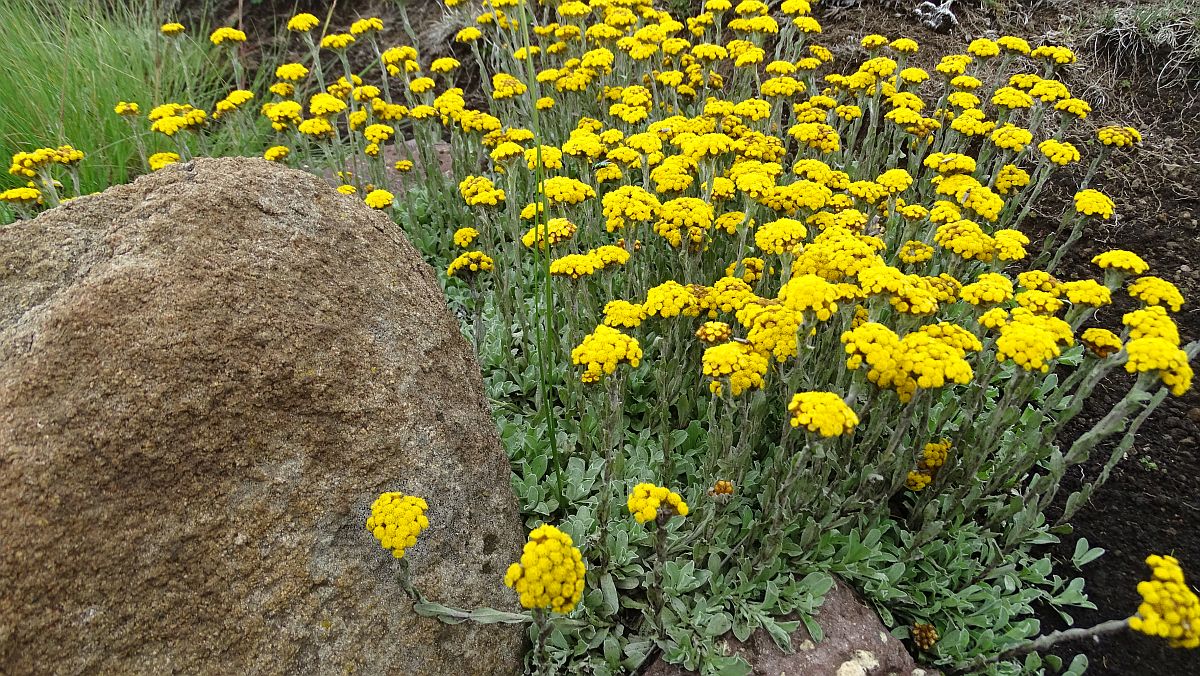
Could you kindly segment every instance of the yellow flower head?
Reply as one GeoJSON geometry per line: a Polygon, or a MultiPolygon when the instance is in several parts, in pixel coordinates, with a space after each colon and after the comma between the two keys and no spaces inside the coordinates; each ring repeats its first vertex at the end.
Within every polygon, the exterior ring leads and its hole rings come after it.
{"type": "Polygon", "coordinates": [[[1148,265],[1140,256],[1125,250],[1112,250],[1094,256],[1091,262],[1106,270],[1115,270],[1125,274],[1140,275],[1149,269],[1148,265]]]}
{"type": "Polygon", "coordinates": [[[604,306],[604,318],[603,323],[607,326],[618,328],[637,328],[647,316],[642,305],[619,299],[610,301],[604,306]]]}
{"type": "Polygon", "coordinates": [[[578,603],[584,590],[586,569],[579,549],[574,546],[571,537],[552,525],[543,525],[534,529],[530,534],[519,562],[511,564],[505,575],[504,584],[518,593],[522,607],[529,609],[548,609],[560,613],[569,613],[578,603]]]}
{"type": "Polygon", "coordinates": [[[381,31],[385,28],[381,19],[377,17],[368,17],[353,22],[350,29],[350,33],[354,35],[362,35],[374,31],[381,31]]]}
{"type": "Polygon", "coordinates": [[[341,34],[329,34],[323,37],[320,44],[322,48],[334,50],[344,50],[355,42],[355,37],[347,33],[341,34]]]}
{"type": "Polygon", "coordinates": [[[382,189],[376,189],[367,194],[365,201],[368,207],[375,209],[385,209],[392,206],[395,197],[393,193],[382,189]]]}
{"type": "Polygon", "coordinates": [[[292,17],[287,24],[287,30],[295,32],[307,32],[317,27],[320,23],[319,19],[315,16],[309,13],[301,13],[292,17]]]}
{"type": "Polygon", "coordinates": [[[1156,373],[1175,396],[1182,396],[1190,389],[1194,372],[1188,361],[1188,356],[1176,343],[1164,338],[1153,336],[1144,336],[1132,339],[1124,346],[1129,356],[1124,368],[1130,373],[1156,373]]]}
{"type": "Polygon", "coordinates": [[[227,42],[234,43],[246,42],[246,36],[244,32],[230,27],[222,27],[215,30],[210,36],[210,41],[215,45],[220,45],[227,42]]]}
{"type": "Polygon", "coordinates": [[[580,344],[573,349],[571,355],[573,364],[585,367],[580,380],[585,383],[597,383],[605,376],[615,373],[617,366],[623,363],[635,368],[639,366],[643,353],[637,340],[609,326],[598,325],[592,333],[587,335],[580,344]]]}
{"type": "Polygon", "coordinates": [[[396,492],[382,493],[372,504],[371,515],[366,519],[365,527],[380,543],[383,548],[391,551],[394,557],[398,559],[403,558],[406,550],[414,546],[418,537],[429,525],[429,520],[425,515],[428,505],[424,499],[396,492]]]}
{"type": "Polygon", "coordinates": [[[472,275],[479,272],[489,272],[493,270],[494,262],[492,258],[478,251],[470,251],[459,255],[448,265],[447,275],[453,277],[463,277],[472,275]]]}
{"type": "Polygon", "coordinates": [[[627,508],[640,525],[659,518],[665,520],[677,515],[685,518],[689,511],[688,506],[678,494],[664,487],[649,483],[641,483],[634,487],[627,499],[627,508]]]}
{"type": "Polygon", "coordinates": [[[461,248],[467,248],[479,237],[480,233],[478,230],[472,227],[465,227],[457,229],[453,235],[453,241],[455,245],[461,248]]]}
{"type": "Polygon", "coordinates": [[[1080,341],[1090,353],[1100,358],[1106,358],[1119,352],[1123,347],[1121,340],[1115,333],[1106,329],[1094,327],[1084,330],[1080,336],[1080,341]]]}
{"type": "Polygon", "coordinates": [[[1146,560],[1152,571],[1151,579],[1138,583],[1137,590],[1143,599],[1136,614],[1128,620],[1130,628],[1138,632],[1167,639],[1170,646],[1180,648],[1200,648],[1200,600],[1186,583],[1178,560],[1171,556],[1149,555],[1146,560]]]}
{"type": "Polygon", "coordinates": [[[151,171],[156,171],[166,166],[179,162],[180,158],[179,154],[171,152],[159,152],[151,155],[148,159],[151,171]]]}
{"type": "Polygon", "coordinates": [[[1169,281],[1153,276],[1143,276],[1130,283],[1128,287],[1129,295],[1151,306],[1166,306],[1173,312],[1179,312],[1184,303],[1184,299],[1178,288],[1169,281]]]}
{"type": "Polygon", "coordinates": [[[186,30],[183,24],[175,22],[170,22],[162,25],[160,29],[163,35],[170,37],[173,37],[181,34],[186,30]]]}
{"type": "Polygon", "coordinates": [[[119,115],[133,117],[139,116],[140,108],[136,102],[130,102],[120,101],[114,108],[114,112],[119,115]]]}
{"type": "Polygon", "coordinates": [[[730,394],[737,397],[747,390],[764,387],[764,377],[769,365],[769,359],[747,343],[734,341],[713,346],[706,349],[702,358],[703,374],[712,379],[710,383],[710,391],[719,395],[723,393],[726,381],[728,382],[730,394]]]}
{"type": "Polygon", "coordinates": [[[790,423],[794,427],[804,426],[810,432],[818,433],[824,437],[837,436],[850,433],[859,421],[857,415],[837,394],[830,392],[805,392],[794,395],[788,407],[791,417],[790,423]]]}

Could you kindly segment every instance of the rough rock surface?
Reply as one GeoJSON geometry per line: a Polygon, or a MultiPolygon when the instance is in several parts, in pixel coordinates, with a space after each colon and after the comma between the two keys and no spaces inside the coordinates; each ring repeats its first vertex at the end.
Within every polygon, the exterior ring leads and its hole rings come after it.
{"type": "Polygon", "coordinates": [[[396,582],[396,563],[362,527],[372,501],[383,490],[426,496],[432,525],[409,555],[416,586],[430,599],[454,606],[512,608],[513,596],[501,583],[506,566],[518,556],[524,532],[476,363],[428,267],[390,219],[304,173],[255,159],[230,158],[180,164],[0,230],[0,514],[0,673],[84,673],[519,673],[524,638],[518,626],[447,625],[415,615],[396,582]]]}
{"type": "MultiPolygon", "coordinates": [[[[919,668],[899,640],[890,635],[876,614],[842,581],[837,582],[814,617],[826,635],[820,643],[815,643],[802,624],[790,637],[795,653],[787,654],[780,650],[768,633],[761,629],[752,633],[746,642],[739,641],[730,633],[723,638],[730,655],[738,654],[751,665],[756,676],[922,676],[929,673],[919,668]]],[[[676,666],[659,660],[647,672],[647,676],[675,676],[688,673],[676,666]]]]}

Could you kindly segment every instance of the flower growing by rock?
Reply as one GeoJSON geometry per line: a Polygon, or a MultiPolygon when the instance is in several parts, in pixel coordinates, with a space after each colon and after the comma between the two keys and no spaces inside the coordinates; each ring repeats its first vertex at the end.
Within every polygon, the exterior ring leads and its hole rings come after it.
{"type": "Polygon", "coordinates": [[[380,543],[383,548],[392,552],[393,556],[398,559],[403,558],[407,549],[415,545],[418,537],[429,525],[429,520],[425,515],[428,505],[424,499],[396,492],[382,493],[372,504],[371,514],[366,521],[366,528],[380,543]]]}
{"type": "Polygon", "coordinates": [[[535,528],[530,534],[519,562],[511,564],[505,575],[504,584],[518,593],[521,605],[528,609],[547,609],[560,613],[569,613],[578,603],[584,590],[586,569],[579,549],[575,547],[571,537],[554,526],[546,524],[535,528]]]}

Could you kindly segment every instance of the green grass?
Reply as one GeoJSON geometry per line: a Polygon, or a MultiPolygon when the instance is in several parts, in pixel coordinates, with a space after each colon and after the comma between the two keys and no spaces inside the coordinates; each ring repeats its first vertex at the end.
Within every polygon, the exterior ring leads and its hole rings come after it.
{"type": "MultiPolygon", "coordinates": [[[[0,0],[0,105],[0,158],[6,171],[0,175],[0,190],[22,184],[7,172],[8,160],[14,152],[69,143],[87,154],[81,165],[81,190],[85,194],[125,182],[142,171],[129,123],[112,112],[118,100],[137,101],[144,116],[153,106],[166,102],[187,102],[207,110],[234,86],[226,50],[214,48],[207,39],[209,27],[188,22],[188,34],[176,46],[158,32],[162,22],[176,20],[178,3],[171,0],[0,0]],[[190,75],[192,100],[186,95],[190,75]]],[[[248,133],[245,125],[236,139],[222,139],[222,154],[262,151],[260,127],[248,133]]],[[[147,151],[175,150],[174,142],[146,131],[147,151]]],[[[144,119],[138,125],[146,130],[144,119]]]]}

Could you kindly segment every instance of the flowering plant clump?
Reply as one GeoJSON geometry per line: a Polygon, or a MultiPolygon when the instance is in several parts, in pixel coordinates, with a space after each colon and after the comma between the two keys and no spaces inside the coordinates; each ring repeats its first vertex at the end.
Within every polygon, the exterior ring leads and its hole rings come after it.
{"type": "MultiPolygon", "coordinates": [[[[213,152],[231,134],[262,141],[248,153],[326,175],[341,193],[395,219],[438,271],[451,304],[469,323],[524,515],[561,524],[539,527],[506,578],[537,625],[534,663],[568,674],[643,670],[652,655],[705,674],[745,672],[741,658],[726,653],[721,635],[747,637],[760,628],[789,648],[792,619],[810,623],[835,571],[869,599],[896,633],[927,649],[928,659],[947,672],[999,661],[998,673],[1017,673],[1012,651],[1034,645],[1034,605],[1068,608],[1088,601],[1044,551],[1120,460],[1154,406],[1191,390],[1196,346],[1175,322],[1190,299],[1137,251],[1102,251],[1080,270],[1065,268],[1063,259],[1121,211],[1096,178],[1112,154],[1138,151],[1139,131],[1114,124],[1094,131],[1080,122],[1101,113],[1072,90],[1073,52],[1007,35],[965,43],[957,53],[936,54],[906,36],[869,35],[845,58],[822,45],[812,2],[706,1],[688,16],[651,0],[573,1],[446,1],[456,55],[431,58],[409,44],[389,44],[384,19],[294,16],[286,23],[291,57],[248,79],[238,59],[247,36],[227,27],[197,38],[168,23],[161,40],[202,46],[233,71],[211,97],[176,91],[164,100],[108,102],[138,145],[145,172],[213,152]],[[1134,375],[1124,395],[1075,440],[1064,435],[1103,381],[1122,370],[1134,375]],[[1066,474],[1108,448],[1101,473],[1067,493],[1066,474]],[[1030,213],[1062,215],[1045,235],[1028,227],[1030,213]],[[579,607],[581,620],[554,624],[545,616],[579,607]],[[1117,324],[1095,309],[1130,304],[1117,324]],[[481,92],[456,87],[465,73],[481,92]],[[622,498],[635,519],[618,518],[622,498]]],[[[83,148],[19,148],[0,194],[2,209],[25,219],[75,193],[83,148]]],[[[1186,643],[1185,597],[1157,589],[1137,625],[1186,643]]],[[[1078,560],[1099,555],[1084,544],[1078,560]]]]}

